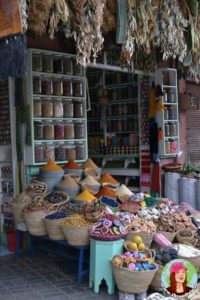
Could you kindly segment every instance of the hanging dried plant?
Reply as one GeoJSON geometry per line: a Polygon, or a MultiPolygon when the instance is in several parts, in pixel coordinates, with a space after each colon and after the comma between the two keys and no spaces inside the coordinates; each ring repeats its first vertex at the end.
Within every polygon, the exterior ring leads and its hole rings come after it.
{"type": "Polygon", "coordinates": [[[49,23],[49,28],[48,32],[52,40],[54,37],[55,31],[59,30],[58,29],[58,25],[59,23],[63,23],[65,25],[69,22],[70,14],[70,13],[67,1],[63,0],[53,0],[53,6],[51,12],[49,23]]]}
{"type": "Polygon", "coordinates": [[[187,53],[187,47],[184,35],[184,31],[188,24],[188,21],[184,17],[179,9],[179,5],[177,0],[164,0],[162,5],[160,9],[160,30],[158,38],[157,43],[160,47],[163,54],[163,60],[167,60],[171,57],[174,58],[178,58],[182,62],[187,53]]]}
{"type": "Polygon", "coordinates": [[[77,55],[76,54],[77,62],[84,66],[88,65],[91,61],[92,57],[95,63],[98,54],[101,50],[103,45],[104,39],[102,35],[101,29],[103,21],[103,12],[106,0],[70,0],[71,6],[72,4],[73,11],[75,15],[73,20],[74,32],[73,32],[76,43],[77,55]]]}
{"type": "Polygon", "coordinates": [[[106,6],[104,10],[103,22],[102,27],[102,31],[104,35],[105,35],[114,30],[115,28],[116,30],[116,15],[112,13],[111,12],[107,6],[106,6]]]}
{"type": "Polygon", "coordinates": [[[28,21],[28,25],[30,30],[33,34],[41,36],[42,34],[46,33],[46,27],[49,19],[50,9],[51,9],[53,4],[53,0],[30,0],[29,10],[28,21]]]}
{"type": "Polygon", "coordinates": [[[28,12],[27,14],[28,9],[27,0],[19,0],[19,7],[20,11],[21,23],[23,31],[24,34],[27,31],[28,27],[27,19],[28,17],[28,12]]]}

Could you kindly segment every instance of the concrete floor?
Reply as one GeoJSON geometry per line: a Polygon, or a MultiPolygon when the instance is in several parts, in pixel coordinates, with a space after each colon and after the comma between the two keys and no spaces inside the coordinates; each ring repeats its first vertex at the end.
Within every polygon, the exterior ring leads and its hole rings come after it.
{"type": "Polygon", "coordinates": [[[69,300],[114,300],[118,299],[117,293],[111,296],[107,294],[106,286],[100,286],[100,294],[94,294],[92,290],[88,288],[88,278],[86,275],[82,285],[79,289],[76,284],[75,275],[73,272],[67,274],[63,267],[65,262],[54,256],[39,252],[32,258],[27,254],[22,255],[18,261],[16,262],[14,255],[9,255],[0,257],[0,300],[69,300]]]}

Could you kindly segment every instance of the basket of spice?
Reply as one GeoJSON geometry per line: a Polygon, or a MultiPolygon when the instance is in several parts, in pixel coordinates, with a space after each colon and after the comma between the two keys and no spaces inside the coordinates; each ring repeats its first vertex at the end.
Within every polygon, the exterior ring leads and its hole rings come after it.
{"type": "Polygon", "coordinates": [[[92,222],[96,222],[102,217],[104,212],[104,208],[100,206],[88,205],[86,204],[83,208],[83,213],[85,218],[88,220],[92,222]]]}
{"type": "Polygon", "coordinates": [[[179,243],[193,243],[195,240],[195,236],[193,232],[185,230],[181,230],[177,232],[176,237],[176,238],[179,243]]]}
{"type": "Polygon", "coordinates": [[[151,250],[147,253],[143,252],[140,253],[136,252],[133,253],[127,252],[123,254],[114,256],[112,259],[112,269],[117,286],[119,290],[128,293],[138,294],[148,290],[149,287],[158,268],[151,254],[151,250]]]}
{"type": "Polygon", "coordinates": [[[44,200],[52,204],[58,204],[59,206],[68,202],[69,200],[69,195],[67,193],[58,191],[54,191],[49,193],[44,196],[44,200]]]}
{"type": "Polygon", "coordinates": [[[78,245],[88,245],[89,243],[89,227],[94,223],[86,219],[83,215],[77,213],[70,216],[61,222],[61,227],[63,231],[65,237],[68,243],[71,245],[77,246],[78,245]]]}
{"type": "Polygon", "coordinates": [[[177,250],[177,251],[179,258],[186,260],[193,264],[197,271],[198,273],[200,270],[200,250],[194,247],[193,245],[189,244],[184,244],[178,243],[180,244],[173,244],[173,246],[172,247],[177,250]]]}

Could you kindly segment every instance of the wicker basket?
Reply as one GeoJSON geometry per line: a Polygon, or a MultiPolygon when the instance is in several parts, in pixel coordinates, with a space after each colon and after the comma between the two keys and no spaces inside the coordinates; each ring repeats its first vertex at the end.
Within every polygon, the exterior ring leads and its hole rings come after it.
{"type": "Polygon", "coordinates": [[[156,232],[162,234],[171,242],[173,242],[174,238],[175,239],[177,232],[171,232],[161,231],[156,232]]]}
{"type": "Polygon", "coordinates": [[[45,216],[43,220],[48,236],[53,240],[64,240],[65,238],[65,236],[61,228],[61,227],[60,223],[66,218],[56,219],[46,219],[45,216]]]}
{"type": "Polygon", "coordinates": [[[133,232],[128,232],[130,233],[126,236],[126,240],[131,240],[134,236],[138,235],[142,238],[143,242],[147,248],[150,248],[154,235],[155,234],[150,234],[138,232],[131,231],[133,232]]]}
{"type": "Polygon", "coordinates": [[[70,227],[63,225],[61,225],[61,227],[63,231],[64,235],[66,239],[69,244],[74,246],[87,245],[89,244],[89,237],[90,239],[89,232],[89,228],[82,228],[74,227],[70,227]]]}
{"type": "Polygon", "coordinates": [[[24,212],[24,216],[27,227],[29,232],[33,235],[38,236],[42,236],[47,234],[46,229],[44,225],[43,219],[46,214],[47,214],[47,210],[37,210],[39,211],[24,212]]]}
{"type": "Polygon", "coordinates": [[[194,235],[190,230],[191,236],[185,237],[180,234],[182,231],[186,231],[184,230],[179,230],[176,235],[176,238],[179,243],[184,243],[182,244],[187,243],[193,243],[193,242],[195,239],[194,235]]]}
{"type": "Polygon", "coordinates": [[[157,271],[158,267],[154,270],[150,270],[137,272],[131,271],[128,269],[121,267],[118,266],[112,263],[112,269],[117,286],[119,290],[124,292],[138,294],[148,290],[149,287],[157,271]]]}
{"type": "Polygon", "coordinates": [[[158,268],[154,277],[152,281],[150,287],[151,285],[151,288],[157,291],[162,291],[163,289],[161,283],[161,276],[164,266],[158,264],[158,268]]]}

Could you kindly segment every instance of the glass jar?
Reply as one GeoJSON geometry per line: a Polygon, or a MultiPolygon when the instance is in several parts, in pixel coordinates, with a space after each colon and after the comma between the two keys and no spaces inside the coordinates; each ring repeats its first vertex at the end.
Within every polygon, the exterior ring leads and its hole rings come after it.
{"type": "Polygon", "coordinates": [[[63,80],[63,96],[73,96],[73,88],[72,81],[68,79],[69,80],[63,80]]]}
{"type": "Polygon", "coordinates": [[[177,145],[177,141],[175,139],[171,139],[169,140],[170,142],[170,153],[177,153],[178,152],[177,145]]]}
{"type": "Polygon", "coordinates": [[[175,92],[173,91],[167,91],[167,102],[172,103],[176,102],[175,101],[175,92]]]}
{"type": "Polygon", "coordinates": [[[63,74],[63,60],[61,56],[55,56],[53,61],[53,65],[54,73],[63,74]]]}
{"type": "Polygon", "coordinates": [[[73,102],[68,100],[69,101],[65,100],[67,101],[64,101],[63,105],[64,111],[64,117],[67,118],[73,118],[74,116],[74,106],[73,102]]]}
{"type": "Polygon", "coordinates": [[[74,97],[82,97],[83,95],[83,82],[79,80],[74,80],[73,83],[73,93],[74,97]]]}
{"type": "Polygon", "coordinates": [[[48,78],[44,78],[43,80],[42,78],[42,94],[47,95],[51,95],[53,94],[52,81],[52,80],[48,78]]]}
{"type": "Polygon", "coordinates": [[[53,143],[46,143],[44,147],[44,161],[53,160],[55,160],[55,148],[53,143]]]}
{"type": "Polygon", "coordinates": [[[41,94],[41,79],[38,77],[33,77],[33,93],[36,94],[41,94]]]}
{"type": "Polygon", "coordinates": [[[60,142],[62,143],[56,143],[55,146],[55,161],[65,161],[66,159],[66,155],[65,150],[64,143],[60,142]]]}
{"type": "Polygon", "coordinates": [[[169,115],[168,108],[166,106],[164,109],[164,119],[167,120],[169,119],[169,115]]]}
{"type": "Polygon", "coordinates": [[[83,69],[82,65],[76,63],[76,61],[74,58],[73,63],[73,67],[74,75],[81,76],[83,75],[83,69]]]}
{"type": "Polygon", "coordinates": [[[165,125],[165,136],[169,136],[170,135],[169,128],[169,124],[167,122],[165,125]]]}
{"type": "Polygon", "coordinates": [[[82,118],[83,116],[83,103],[80,101],[74,101],[74,117],[77,118],[82,118]]]}
{"type": "Polygon", "coordinates": [[[66,160],[71,160],[69,159],[76,160],[76,151],[74,143],[69,143],[65,145],[66,160]]]}
{"type": "Polygon", "coordinates": [[[32,67],[33,71],[40,72],[42,72],[42,57],[40,53],[33,53],[32,60],[32,67]]]}
{"type": "Polygon", "coordinates": [[[49,73],[53,73],[53,59],[52,55],[48,54],[44,54],[42,57],[42,71],[45,72],[49,73]]]}
{"type": "Polygon", "coordinates": [[[53,103],[53,116],[57,118],[62,118],[63,116],[63,104],[61,100],[55,100],[53,103]]]}
{"type": "Polygon", "coordinates": [[[176,124],[172,123],[170,123],[169,126],[169,135],[172,136],[176,136],[177,132],[176,134],[176,124]]]}
{"type": "Polygon", "coordinates": [[[34,138],[37,140],[43,140],[44,138],[44,126],[41,121],[36,121],[38,122],[34,122],[34,138]]]}
{"type": "Polygon", "coordinates": [[[166,154],[169,154],[170,152],[170,142],[171,141],[167,140],[165,142],[165,150],[166,154]]]}
{"type": "Polygon", "coordinates": [[[169,110],[169,120],[174,120],[175,118],[175,108],[172,106],[170,106],[168,110],[169,110]]]}
{"type": "Polygon", "coordinates": [[[84,143],[76,143],[76,158],[77,160],[81,160],[85,159],[85,148],[84,143]]]}
{"type": "Polygon", "coordinates": [[[75,139],[83,139],[85,134],[84,125],[83,123],[75,123],[75,139]]]}
{"type": "Polygon", "coordinates": [[[75,135],[74,124],[73,122],[65,122],[64,125],[64,139],[74,139],[75,135]]]}
{"type": "Polygon", "coordinates": [[[42,117],[42,103],[41,99],[37,98],[38,99],[34,99],[34,117],[42,117]]]}
{"type": "Polygon", "coordinates": [[[43,162],[44,160],[44,149],[43,144],[39,143],[35,143],[35,150],[34,148],[35,154],[35,162],[38,163],[43,162]]]}
{"type": "Polygon", "coordinates": [[[44,128],[44,139],[47,140],[53,140],[54,138],[54,125],[52,121],[47,121],[46,123],[45,121],[44,128]]]}
{"type": "Polygon", "coordinates": [[[57,122],[56,124],[55,122],[54,129],[54,133],[55,139],[64,139],[64,126],[63,122],[57,122]]]}
{"type": "Polygon", "coordinates": [[[53,102],[49,99],[44,99],[44,100],[42,104],[42,116],[46,118],[49,118],[53,117],[53,102]]]}
{"type": "Polygon", "coordinates": [[[63,58],[63,73],[66,74],[72,75],[73,73],[73,66],[72,59],[68,58],[64,57],[66,58],[63,58]]]}
{"type": "Polygon", "coordinates": [[[57,96],[62,96],[63,94],[63,87],[61,79],[54,79],[53,82],[53,94],[57,96]]]}

